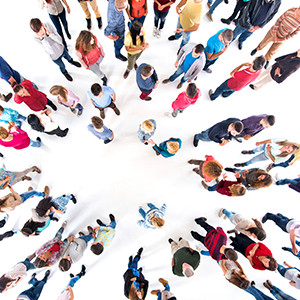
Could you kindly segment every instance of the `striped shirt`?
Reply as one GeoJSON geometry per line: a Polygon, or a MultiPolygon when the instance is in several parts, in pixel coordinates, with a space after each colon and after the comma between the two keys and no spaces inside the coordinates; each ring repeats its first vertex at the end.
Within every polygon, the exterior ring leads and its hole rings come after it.
{"type": "Polygon", "coordinates": [[[218,261],[222,259],[227,259],[225,255],[221,253],[220,252],[221,247],[227,243],[227,237],[225,233],[221,227],[217,227],[216,230],[213,230],[208,233],[205,238],[204,243],[205,247],[209,250],[210,256],[217,261],[218,261]]]}

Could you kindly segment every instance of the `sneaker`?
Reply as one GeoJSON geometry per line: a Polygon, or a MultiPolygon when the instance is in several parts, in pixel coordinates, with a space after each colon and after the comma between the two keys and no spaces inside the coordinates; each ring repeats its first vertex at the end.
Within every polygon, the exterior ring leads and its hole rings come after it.
{"type": "Polygon", "coordinates": [[[49,187],[47,186],[45,186],[44,189],[44,197],[49,197],[50,191],[49,187]]]}
{"type": "Polygon", "coordinates": [[[265,287],[269,290],[271,290],[272,289],[267,282],[263,282],[264,287],[265,287]]]}
{"type": "Polygon", "coordinates": [[[212,22],[213,20],[212,15],[208,12],[207,11],[206,15],[212,22]]]}
{"type": "Polygon", "coordinates": [[[105,76],[101,79],[102,81],[104,86],[107,86],[107,80],[108,80],[106,76],[104,75],[105,76]]]}
{"type": "Polygon", "coordinates": [[[113,222],[115,221],[115,218],[113,214],[109,214],[110,221],[113,222]]]}
{"type": "Polygon", "coordinates": [[[100,117],[103,119],[105,119],[105,114],[104,110],[101,110],[100,113],[100,117]]]}
{"type": "Polygon", "coordinates": [[[266,169],[267,172],[271,171],[270,170],[274,168],[273,163],[271,163],[271,165],[270,163],[266,169]]]}
{"type": "Polygon", "coordinates": [[[134,67],[134,69],[137,70],[138,66],[135,62],[134,67]]]}
{"type": "Polygon", "coordinates": [[[67,70],[66,70],[62,73],[68,81],[73,81],[73,79],[69,73],[68,74],[67,70]]]}
{"type": "Polygon", "coordinates": [[[225,168],[224,169],[224,170],[230,172],[234,173],[236,170],[232,168],[227,167],[225,168]]]}
{"type": "Polygon", "coordinates": [[[129,70],[126,70],[123,75],[123,77],[125,80],[128,76],[130,72],[129,70]]]}
{"type": "Polygon", "coordinates": [[[170,283],[168,281],[162,278],[158,278],[160,279],[158,280],[160,283],[164,285],[170,283]]]}
{"type": "Polygon", "coordinates": [[[207,190],[208,190],[208,186],[209,187],[202,179],[201,183],[203,187],[207,190]]]}
{"type": "Polygon", "coordinates": [[[69,63],[79,68],[81,67],[81,64],[78,62],[73,60],[69,63]]]}
{"type": "Polygon", "coordinates": [[[170,112],[165,112],[164,115],[168,117],[171,117],[172,115],[172,113],[170,112]]]}
{"type": "Polygon", "coordinates": [[[87,29],[90,30],[91,28],[91,19],[90,18],[86,18],[87,24],[87,29]]]}
{"type": "Polygon", "coordinates": [[[152,98],[149,96],[148,96],[143,100],[148,101],[150,101],[152,98]]]}
{"type": "Polygon", "coordinates": [[[22,181],[26,180],[30,181],[33,179],[30,177],[25,175],[25,176],[22,177],[22,181]]]}
{"type": "Polygon", "coordinates": [[[212,70],[209,68],[205,69],[204,71],[210,74],[211,72],[212,74],[212,70]]]}
{"type": "Polygon", "coordinates": [[[244,163],[237,163],[233,165],[236,167],[244,167],[248,164],[244,163]]]}
{"type": "Polygon", "coordinates": [[[96,220],[96,221],[99,226],[105,226],[105,224],[99,219],[96,220]]]}
{"type": "Polygon", "coordinates": [[[165,79],[161,82],[164,84],[166,84],[170,82],[170,79],[168,78],[169,79],[165,79]]]}
{"type": "Polygon", "coordinates": [[[264,67],[266,70],[268,68],[269,62],[270,61],[266,61],[266,63],[264,67]]]}
{"type": "Polygon", "coordinates": [[[10,94],[5,95],[3,100],[6,102],[8,102],[12,97],[12,93],[8,93],[10,94]]]}
{"type": "Polygon", "coordinates": [[[252,50],[250,54],[252,56],[256,54],[257,53],[257,49],[256,48],[252,50]]]}
{"type": "Polygon", "coordinates": [[[255,90],[255,88],[253,84],[250,84],[249,87],[254,90],[255,90]]]}
{"type": "Polygon", "coordinates": [[[160,294],[161,290],[152,290],[151,293],[152,295],[156,295],[157,296],[159,292],[160,294]]]}
{"type": "Polygon", "coordinates": [[[254,154],[254,151],[252,150],[244,150],[240,152],[243,154],[254,154]]]}
{"type": "Polygon", "coordinates": [[[118,108],[116,107],[113,109],[116,114],[116,115],[120,115],[120,112],[118,108]]]}
{"type": "Polygon", "coordinates": [[[154,25],[153,32],[153,36],[156,37],[157,37],[157,34],[158,30],[154,25]]]}
{"type": "Polygon", "coordinates": [[[266,213],[262,218],[262,223],[265,223],[268,219],[268,213],[266,213]]]}
{"type": "Polygon", "coordinates": [[[71,196],[71,200],[75,205],[77,202],[77,201],[74,195],[72,193],[71,196]]]}
{"type": "Polygon", "coordinates": [[[287,251],[288,251],[289,248],[287,247],[282,247],[282,250],[287,251]]]}
{"type": "Polygon", "coordinates": [[[31,172],[37,172],[39,175],[41,172],[41,171],[37,166],[33,166],[33,171],[31,172]]]}
{"type": "Polygon", "coordinates": [[[183,86],[184,83],[182,82],[180,82],[177,86],[176,88],[179,89],[183,86]]]}
{"type": "Polygon", "coordinates": [[[161,30],[159,28],[157,31],[156,37],[159,38],[161,37],[161,30]]]}
{"type": "Polygon", "coordinates": [[[50,274],[50,270],[47,270],[45,273],[44,277],[47,278],[48,278],[50,274]]]}
{"type": "Polygon", "coordinates": [[[41,143],[41,138],[39,137],[37,137],[36,140],[37,141],[41,143]]]}
{"type": "Polygon", "coordinates": [[[224,208],[221,208],[219,211],[218,216],[221,217],[219,218],[224,217],[225,220],[225,216],[227,219],[227,217],[223,212],[224,208]]]}
{"type": "Polygon", "coordinates": [[[174,240],[170,238],[169,237],[168,241],[171,245],[172,242],[174,242],[174,240]]]}
{"type": "Polygon", "coordinates": [[[232,22],[231,21],[230,19],[221,18],[221,22],[228,25],[232,22]]]}
{"type": "Polygon", "coordinates": [[[213,95],[213,90],[211,88],[208,93],[210,99],[212,100],[211,97],[212,93],[213,95]]]}
{"type": "Polygon", "coordinates": [[[241,50],[242,50],[243,46],[243,45],[240,41],[238,44],[238,49],[241,50]]]}
{"type": "Polygon", "coordinates": [[[199,141],[200,140],[196,139],[196,135],[195,134],[193,141],[194,148],[195,147],[197,147],[199,142],[199,141]]]}
{"type": "Polygon", "coordinates": [[[141,256],[139,255],[141,255],[143,251],[143,247],[142,247],[138,250],[137,255],[141,256]]]}
{"type": "Polygon", "coordinates": [[[127,58],[121,54],[117,56],[116,57],[116,58],[122,61],[127,61],[127,58]]]}
{"type": "Polygon", "coordinates": [[[176,39],[175,35],[171,35],[168,39],[170,41],[176,40],[177,38],[176,39]]]}

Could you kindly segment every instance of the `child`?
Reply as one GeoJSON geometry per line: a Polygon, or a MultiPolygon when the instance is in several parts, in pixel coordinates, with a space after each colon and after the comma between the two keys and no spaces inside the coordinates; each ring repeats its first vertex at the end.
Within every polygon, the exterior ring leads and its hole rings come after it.
{"type": "Polygon", "coordinates": [[[0,122],[4,122],[5,124],[9,123],[14,122],[18,128],[21,128],[22,122],[26,121],[26,117],[18,113],[17,111],[10,108],[3,108],[0,104],[0,122]]]}
{"type": "Polygon", "coordinates": [[[149,141],[147,142],[152,145],[153,145],[153,148],[156,153],[156,155],[160,155],[161,154],[162,156],[167,158],[175,155],[181,147],[182,142],[181,141],[180,139],[176,138],[170,138],[170,139],[159,144],[159,146],[158,147],[152,139],[147,140],[149,141]]]}
{"type": "Polygon", "coordinates": [[[162,299],[175,300],[176,300],[176,298],[170,291],[170,287],[168,281],[162,278],[159,278],[159,282],[163,285],[165,289],[163,291],[159,290],[153,290],[152,289],[151,294],[158,296],[158,300],[162,299]]]}
{"type": "Polygon", "coordinates": [[[165,205],[164,203],[160,209],[155,206],[151,203],[147,203],[147,204],[150,209],[146,212],[140,207],[139,212],[142,216],[144,220],[140,220],[136,223],[141,226],[145,226],[143,227],[148,228],[154,229],[163,227],[165,222],[163,219],[166,209],[166,203],[165,205]]]}
{"type": "Polygon", "coordinates": [[[88,125],[88,130],[93,134],[100,139],[104,140],[104,144],[108,144],[109,143],[114,139],[114,135],[112,130],[103,125],[103,120],[100,118],[96,116],[93,116],[91,119],[92,122],[93,123],[88,125]]]}
{"type": "Polygon", "coordinates": [[[139,126],[138,133],[138,137],[143,144],[148,145],[148,140],[154,135],[156,128],[156,121],[152,119],[148,119],[150,120],[146,120],[141,124],[139,126]]]}
{"type": "Polygon", "coordinates": [[[158,85],[158,79],[157,74],[153,67],[144,63],[137,68],[136,74],[136,78],[137,84],[142,93],[141,92],[140,99],[142,100],[149,101],[152,99],[149,95],[158,85]]]}

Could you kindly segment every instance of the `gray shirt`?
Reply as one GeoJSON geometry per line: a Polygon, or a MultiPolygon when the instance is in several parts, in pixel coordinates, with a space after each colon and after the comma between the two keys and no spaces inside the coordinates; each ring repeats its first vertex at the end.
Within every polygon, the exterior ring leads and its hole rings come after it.
{"type": "Polygon", "coordinates": [[[66,248],[64,253],[63,256],[68,255],[71,259],[73,263],[74,263],[80,260],[83,255],[83,253],[87,247],[87,244],[83,239],[79,238],[74,238],[74,240],[68,244],[67,248],[66,248]]]}
{"type": "Polygon", "coordinates": [[[46,6],[46,7],[48,14],[55,15],[56,15],[60,14],[63,10],[64,8],[61,2],[61,0],[51,0],[51,3],[49,4],[44,1],[46,0],[43,0],[46,6]]]}
{"type": "Polygon", "coordinates": [[[285,273],[284,277],[290,281],[296,282],[295,283],[295,287],[298,289],[300,289],[300,278],[297,276],[300,275],[300,273],[297,269],[293,268],[288,270],[285,273]]]}
{"type": "Polygon", "coordinates": [[[253,221],[245,218],[240,214],[237,214],[233,217],[232,222],[235,225],[235,229],[241,233],[247,235],[247,231],[246,231],[253,223],[253,221]]]}

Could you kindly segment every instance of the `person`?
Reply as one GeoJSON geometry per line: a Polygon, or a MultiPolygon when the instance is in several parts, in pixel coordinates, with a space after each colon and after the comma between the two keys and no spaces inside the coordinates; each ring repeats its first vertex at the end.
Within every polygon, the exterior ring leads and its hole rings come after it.
{"type": "Polygon", "coordinates": [[[175,64],[176,71],[168,78],[162,81],[165,84],[174,81],[179,76],[184,73],[184,75],[181,79],[180,83],[177,86],[178,89],[183,86],[184,82],[188,81],[189,83],[197,78],[197,76],[203,68],[205,64],[205,56],[203,55],[204,49],[203,45],[201,44],[189,43],[184,46],[179,50],[175,64]]]}
{"type": "Polygon", "coordinates": [[[124,273],[123,277],[125,282],[124,289],[124,293],[125,297],[132,300],[135,299],[145,299],[147,294],[148,288],[148,282],[144,277],[142,273],[142,268],[138,268],[138,263],[141,257],[141,253],[143,252],[143,248],[140,248],[137,253],[137,255],[133,258],[131,255],[129,258],[128,268],[126,272],[124,273]]]}
{"type": "Polygon", "coordinates": [[[287,40],[295,36],[300,30],[300,6],[297,8],[291,8],[281,15],[275,23],[269,30],[263,39],[256,48],[251,51],[251,55],[254,55],[265,47],[271,42],[273,43],[265,55],[266,61],[265,69],[269,66],[269,62],[273,56],[278,50],[281,45],[287,40]]]}
{"type": "Polygon", "coordinates": [[[228,25],[233,21],[236,25],[239,18],[240,18],[243,12],[243,11],[247,5],[251,0],[237,0],[237,2],[235,6],[234,10],[232,14],[229,18],[225,19],[226,18],[221,18],[221,22],[228,25]]]}
{"type": "Polygon", "coordinates": [[[144,21],[148,13],[147,1],[145,0],[128,0],[128,7],[127,5],[126,10],[129,20],[130,18],[130,22],[128,23],[129,29],[130,29],[134,22],[137,21],[141,23],[143,26],[144,22],[144,21]]]}
{"type": "Polygon", "coordinates": [[[219,176],[222,174],[223,166],[217,161],[215,159],[212,155],[205,155],[205,162],[204,160],[200,160],[192,159],[187,162],[190,164],[197,165],[198,167],[193,169],[194,172],[200,176],[206,181],[204,182],[210,182],[214,180],[218,181],[219,176]]]}
{"type": "Polygon", "coordinates": [[[63,44],[61,37],[57,33],[50,23],[43,23],[37,18],[33,18],[30,22],[30,26],[33,32],[36,34],[35,39],[38,43],[42,45],[44,49],[49,55],[53,62],[59,66],[60,70],[65,77],[68,81],[72,81],[73,79],[66,69],[62,58],[64,58],[71,64],[79,68],[81,66],[79,62],[73,60],[68,51],[63,44]]]}
{"type": "Polygon", "coordinates": [[[270,159],[275,163],[282,162],[284,158],[290,155],[297,153],[300,149],[300,145],[287,140],[273,139],[269,139],[261,142],[256,142],[257,147],[251,150],[244,150],[240,153],[245,154],[251,154],[260,153],[249,161],[242,163],[237,163],[233,165],[237,167],[242,167],[247,166],[254,163],[270,159]]]}
{"type": "Polygon", "coordinates": [[[102,29],[102,18],[97,4],[97,0],[78,0],[79,3],[82,9],[85,14],[85,16],[87,23],[87,29],[90,30],[92,26],[91,18],[91,14],[88,7],[88,2],[94,12],[97,20],[98,28],[101,29],[102,29]]]}
{"type": "Polygon", "coordinates": [[[44,110],[39,112],[37,112],[34,114],[29,114],[27,118],[27,121],[33,130],[35,130],[39,132],[43,132],[49,135],[56,135],[60,137],[65,137],[68,133],[69,129],[67,128],[63,130],[59,127],[59,125],[55,123],[51,116],[51,111],[47,109],[44,110]]]}
{"type": "Polygon", "coordinates": [[[144,63],[137,68],[136,73],[136,81],[138,86],[141,91],[140,98],[141,100],[150,101],[152,98],[149,96],[153,90],[153,89],[157,88],[158,84],[158,79],[157,74],[155,70],[151,65],[144,63]]]}
{"type": "Polygon", "coordinates": [[[122,55],[120,51],[124,45],[124,39],[125,27],[123,11],[127,6],[128,4],[127,0],[108,0],[107,17],[107,21],[108,23],[104,31],[104,35],[108,38],[114,41],[114,45],[115,57],[123,61],[127,61],[126,57],[122,55]]]}
{"type": "Polygon", "coordinates": [[[160,38],[162,30],[163,29],[165,24],[166,18],[172,5],[174,4],[176,0],[168,1],[170,0],[154,0],[154,21],[153,36],[159,38],[160,38]]]}
{"type": "Polygon", "coordinates": [[[189,83],[186,90],[178,95],[176,99],[172,104],[172,109],[173,109],[172,113],[167,112],[165,115],[175,117],[173,118],[177,117],[178,113],[183,113],[184,110],[191,105],[196,103],[196,102],[201,95],[201,92],[199,88],[198,89],[195,83],[189,83]]]}
{"type": "Polygon", "coordinates": [[[170,138],[170,139],[163,142],[158,145],[151,139],[148,140],[148,143],[154,147],[152,147],[156,153],[156,155],[161,155],[166,158],[174,156],[179,150],[181,147],[182,143],[181,139],[177,138],[170,138]]]}
{"type": "Polygon", "coordinates": [[[239,91],[249,84],[257,79],[260,74],[265,62],[265,58],[262,56],[258,56],[260,57],[255,58],[252,63],[244,63],[235,68],[230,74],[231,78],[224,81],[215,91],[214,93],[212,89],[209,90],[209,98],[213,101],[221,95],[225,98],[229,97],[233,93],[236,91],[239,91]]]}
{"type": "Polygon", "coordinates": [[[24,171],[19,172],[6,170],[4,166],[0,168],[0,190],[5,188],[10,185],[11,186],[21,181],[27,180],[31,181],[31,177],[30,177],[26,175],[30,172],[36,172],[40,175],[41,171],[37,166],[33,166],[24,170],[24,171]]]}
{"type": "MultiPolygon", "coordinates": [[[[293,253],[293,249],[289,247],[285,247],[285,246],[281,248],[283,250],[289,252],[300,259],[300,253],[299,250],[297,254],[295,254],[293,253]]],[[[296,245],[299,246],[300,246],[300,241],[296,240],[295,241],[296,245]]]]}
{"type": "Polygon", "coordinates": [[[103,120],[105,118],[105,114],[104,109],[109,107],[115,111],[116,115],[120,115],[120,112],[115,103],[116,101],[116,96],[115,92],[111,87],[107,86],[105,86],[101,87],[99,83],[95,83],[91,86],[91,90],[87,93],[89,99],[93,106],[99,110],[100,112],[100,116],[103,120]]]}
{"type": "Polygon", "coordinates": [[[295,241],[296,237],[300,239],[300,222],[292,218],[289,218],[279,213],[277,214],[269,213],[269,212],[264,215],[262,219],[262,223],[265,223],[267,220],[271,220],[275,222],[275,224],[285,232],[289,234],[292,247],[293,253],[297,255],[299,252],[296,246],[296,242],[295,241]]]}
{"type": "Polygon", "coordinates": [[[289,179],[287,178],[276,181],[275,185],[283,185],[288,184],[289,188],[290,188],[298,192],[300,192],[300,173],[297,178],[293,179],[289,179]]]}
{"type": "Polygon", "coordinates": [[[176,11],[179,16],[175,33],[175,35],[172,35],[167,39],[171,41],[178,39],[182,37],[182,40],[179,48],[181,48],[189,42],[190,38],[192,32],[197,31],[200,25],[201,16],[202,12],[202,0],[181,0],[176,7],[176,11]]]}
{"type": "Polygon", "coordinates": [[[41,8],[43,10],[46,4],[46,9],[52,22],[55,27],[57,32],[60,36],[62,39],[63,44],[66,49],[68,47],[67,46],[62,29],[61,23],[63,26],[68,39],[71,39],[71,35],[68,28],[68,23],[66,17],[66,12],[63,3],[66,7],[69,15],[71,11],[69,6],[66,0],[40,0],[41,8]]]}
{"type": "Polygon", "coordinates": [[[154,229],[163,227],[165,223],[165,221],[163,218],[165,214],[166,210],[166,204],[163,204],[160,209],[151,203],[146,203],[149,208],[149,209],[146,213],[141,206],[139,209],[139,213],[143,218],[143,220],[139,220],[137,223],[139,226],[144,227],[147,229],[149,228],[154,229]]]}
{"type": "Polygon", "coordinates": [[[255,218],[250,219],[246,218],[242,215],[228,210],[224,208],[221,208],[218,215],[221,219],[222,216],[225,220],[227,218],[229,219],[231,223],[235,225],[235,229],[228,231],[228,233],[234,232],[234,230],[250,237],[252,237],[261,241],[265,239],[266,237],[266,233],[262,226],[261,222],[260,222],[255,218]]]}
{"type": "Polygon", "coordinates": [[[231,197],[232,196],[241,196],[245,195],[246,191],[246,188],[242,185],[239,173],[235,171],[235,177],[238,179],[235,181],[230,181],[226,180],[227,176],[225,172],[223,175],[223,179],[219,182],[215,184],[213,186],[209,186],[204,182],[206,181],[201,181],[202,186],[207,190],[211,192],[216,191],[221,194],[231,197]]]}
{"type": "Polygon", "coordinates": [[[92,243],[90,248],[92,252],[96,255],[99,255],[109,246],[113,239],[115,235],[116,229],[116,223],[115,218],[113,214],[109,214],[110,221],[110,225],[106,225],[99,219],[95,220],[99,226],[93,228],[93,237],[94,239],[92,243]]]}
{"type": "Polygon", "coordinates": [[[204,68],[202,69],[208,73],[212,73],[212,71],[209,67],[214,64],[223,53],[227,50],[229,45],[233,38],[233,31],[230,29],[224,28],[216,33],[215,35],[211,36],[207,42],[207,45],[204,50],[206,58],[206,62],[204,68]]]}
{"type": "Polygon", "coordinates": [[[17,111],[10,108],[3,108],[0,104],[0,122],[2,122],[6,124],[13,122],[15,123],[18,128],[21,128],[23,122],[26,121],[26,117],[22,115],[18,112],[17,111]]]}
{"type": "Polygon", "coordinates": [[[81,270],[79,273],[74,276],[73,274],[70,274],[71,279],[68,284],[66,288],[64,289],[58,297],[57,300],[70,300],[74,299],[74,295],[73,288],[75,284],[80,278],[86,274],[86,269],[85,265],[82,265],[81,270]]]}
{"type": "MultiPolygon", "coordinates": [[[[218,0],[212,1],[214,0],[208,0],[207,5],[209,8],[208,13],[207,11],[206,16],[210,19],[208,20],[213,21],[213,17],[212,16],[216,8],[223,2],[223,0],[218,0]]],[[[227,5],[228,4],[228,0],[226,0],[224,1],[227,5]]]]}
{"type": "Polygon", "coordinates": [[[164,286],[164,290],[162,291],[158,289],[159,290],[152,290],[151,293],[152,295],[156,295],[158,297],[157,300],[166,299],[170,300],[174,300],[178,299],[174,296],[174,294],[170,292],[170,288],[169,283],[168,281],[160,277],[158,281],[164,286]]]}
{"type": "Polygon", "coordinates": [[[124,42],[125,48],[128,54],[128,62],[126,70],[124,74],[123,73],[123,78],[126,79],[133,68],[137,71],[138,66],[136,62],[141,55],[143,51],[147,49],[149,46],[149,44],[145,42],[145,34],[144,29],[142,25],[143,24],[138,21],[134,21],[131,26],[129,31],[126,36],[124,42]]]}
{"type": "Polygon", "coordinates": [[[251,0],[247,5],[243,11],[242,15],[238,19],[236,26],[233,32],[234,34],[234,39],[239,36],[238,43],[238,47],[241,51],[244,41],[249,37],[257,30],[264,27],[276,14],[281,4],[281,0],[251,0]]]}
{"type": "Polygon", "coordinates": [[[238,234],[235,234],[235,237],[229,237],[233,241],[230,245],[234,247],[234,249],[244,255],[249,261],[251,265],[254,269],[261,270],[265,270],[267,269],[274,272],[277,268],[277,262],[273,257],[272,253],[269,248],[267,248],[264,244],[260,243],[256,243],[251,239],[247,236],[241,233],[238,234]]]}
{"type": "Polygon", "coordinates": [[[48,278],[50,274],[50,270],[47,270],[44,275],[43,279],[41,280],[37,280],[36,277],[36,273],[33,273],[28,283],[33,286],[28,289],[22,292],[18,295],[17,300],[22,300],[26,299],[31,300],[38,300],[43,289],[45,284],[47,283],[48,278]]]}
{"type": "Polygon", "coordinates": [[[99,139],[104,141],[104,144],[107,144],[114,140],[114,134],[112,130],[103,125],[103,120],[100,118],[96,116],[93,116],[91,119],[92,124],[89,124],[88,126],[88,130],[99,139]]]}
{"type": "Polygon", "coordinates": [[[300,270],[297,268],[290,265],[286,262],[283,263],[288,267],[285,267],[279,264],[277,269],[281,276],[289,280],[290,285],[296,288],[296,289],[300,289],[300,270]]]}
{"type": "Polygon", "coordinates": [[[296,300],[296,299],[289,295],[285,293],[277,287],[273,285],[271,281],[269,280],[268,280],[262,284],[266,287],[275,298],[279,300],[296,300]]]}
{"type": "Polygon", "coordinates": [[[58,103],[62,105],[63,106],[70,108],[71,112],[75,114],[77,113],[77,116],[81,116],[83,111],[83,107],[82,106],[79,102],[80,100],[78,96],[77,96],[71,91],[67,89],[60,85],[53,85],[50,90],[50,94],[54,96],[57,96],[58,103]]]}
{"type": "Polygon", "coordinates": [[[249,87],[255,90],[258,90],[266,85],[271,82],[275,82],[279,84],[283,82],[292,74],[297,71],[300,67],[300,48],[298,51],[290,54],[284,55],[275,59],[275,63],[264,71],[261,74],[254,83],[249,85],[249,87]]]}
{"type": "Polygon", "coordinates": [[[203,141],[208,142],[212,141],[219,144],[220,146],[224,146],[225,145],[231,140],[232,136],[235,136],[241,132],[242,132],[243,128],[243,124],[242,124],[240,119],[236,118],[229,118],[216,124],[206,130],[194,135],[193,144],[196,148],[198,146],[199,140],[203,141]]]}
{"type": "Polygon", "coordinates": [[[148,145],[148,140],[154,135],[156,128],[156,121],[152,119],[148,119],[150,120],[146,120],[142,123],[139,126],[138,132],[137,132],[139,140],[146,145],[148,145]]]}
{"type": "Polygon", "coordinates": [[[36,147],[40,147],[41,145],[41,140],[38,136],[36,140],[36,141],[31,140],[26,132],[19,128],[13,123],[9,123],[8,130],[3,127],[0,126],[0,145],[1,145],[5,147],[12,147],[17,150],[20,150],[28,147],[29,146],[36,147]]]}
{"type": "Polygon", "coordinates": [[[273,163],[269,164],[269,165],[266,170],[268,172],[275,167],[281,167],[285,168],[289,166],[292,166],[296,161],[300,159],[300,152],[298,152],[296,153],[291,155],[289,159],[283,162],[279,163],[273,163]]]}
{"type": "Polygon", "coordinates": [[[76,41],[75,50],[76,48],[76,54],[81,64],[87,69],[91,70],[95,74],[103,81],[103,85],[107,86],[107,78],[100,68],[100,65],[105,55],[104,50],[102,46],[96,36],[89,31],[84,30],[80,32],[80,33],[76,41]]]}
{"type": "Polygon", "coordinates": [[[214,260],[219,261],[223,259],[228,259],[232,261],[236,261],[238,257],[237,253],[233,249],[226,247],[227,241],[227,237],[225,233],[221,227],[217,227],[216,229],[207,223],[207,219],[205,217],[201,217],[196,219],[195,218],[195,222],[206,230],[206,236],[203,236],[198,233],[199,232],[191,231],[193,238],[201,242],[208,250],[211,256],[214,260]]]}
{"type": "Polygon", "coordinates": [[[200,256],[199,252],[191,248],[189,243],[187,240],[183,239],[180,236],[178,244],[173,239],[169,238],[169,240],[168,240],[171,245],[171,252],[173,256],[172,259],[172,270],[173,274],[174,274],[181,277],[192,277],[194,274],[194,272],[198,267],[200,263],[200,256]]]}
{"type": "Polygon", "coordinates": [[[13,90],[15,93],[14,97],[14,101],[18,104],[20,104],[24,102],[31,110],[35,111],[39,111],[43,110],[48,106],[50,106],[56,112],[57,108],[52,101],[47,98],[47,95],[35,89],[32,82],[28,80],[24,80],[21,84],[13,84],[12,86],[13,90]]]}

